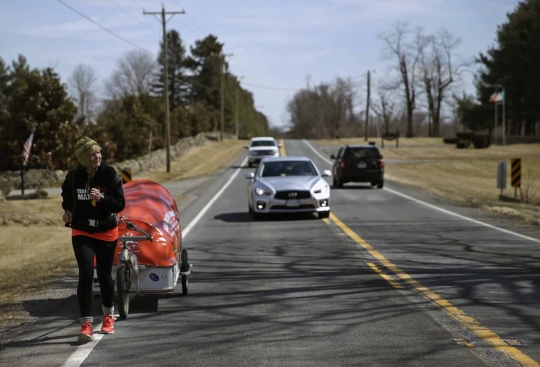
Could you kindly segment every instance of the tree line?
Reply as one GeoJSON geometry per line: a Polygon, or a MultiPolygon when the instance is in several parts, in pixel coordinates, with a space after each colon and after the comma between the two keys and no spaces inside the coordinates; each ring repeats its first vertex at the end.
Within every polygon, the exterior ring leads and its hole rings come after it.
{"type": "MultiPolygon", "coordinates": [[[[92,66],[82,64],[75,67],[67,83],[63,83],[58,74],[51,67],[40,69],[31,67],[25,57],[21,55],[9,65],[0,56],[0,153],[0,170],[20,170],[23,145],[33,130],[34,140],[27,166],[35,168],[66,169],[76,164],[73,149],[74,144],[81,135],[91,136],[101,144],[107,161],[120,161],[143,155],[149,151],[165,147],[164,61],[163,46],[161,41],[157,58],[145,50],[132,50],[122,56],[108,79],[104,81],[102,91],[98,90],[98,79],[92,66]]],[[[224,56],[224,44],[211,34],[196,42],[187,50],[178,31],[172,29],[167,34],[168,80],[168,97],[170,117],[171,144],[175,144],[179,139],[220,129],[221,113],[221,82],[224,86],[224,129],[226,133],[236,134],[241,138],[265,134],[269,128],[267,117],[256,109],[253,94],[241,86],[238,77],[229,71],[229,65],[224,56]]]]}
{"type": "Polygon", "coordinates": [[[376,70],[370,70],[368,78],[377,77],[374,83],[364,81],[360,83],[351,78],[339,78],[329,83],[324,82],[314,87],[308,87],[298,92],[288,104],[288,109],[292,134],[298,136],[314,133],[314,138],[329,138],[365,135],[366,118],[371,119],[373,123],[369,124],[367,134],[371,136],[400,132],[410,138],[418,134],[433,136],[440,136],[445,104],[452,96],[452,92],[459,81],[467,65],[466,61],[459,61],[456,50],[461,42],[445,29],[430,35],[420,28],[412,29],[408,23],[397,22],[390,31],[379,35],[383,45],[382,50],[388,69],[379,78],[376,70]],[[310,110],[311,115],[299,113],[306,109],[310,110]],[[366,87],[366,96],[360,91],[366,87]],[[318,107],[311,110],[310,105],[318,107]]]}
{"type": "Polygon", "coordinates": [[[409,24],[401,22],[394,24],[391,30],[380,35],[383,58],[387,69],[374,85],[368,105],[364,94],[365,78],[361,84],[351,78],[338,78],[332,82],[323,82],[315,86],[308,86],[295,94],[287,105],[291,137],[328,138],[364,135],[366,116],[372,120],[367,132],[370,137],[397,132],[407,137],[420,136],[437,136],[454,134],[460,126],[471,131],[492,133],[495,106],[489,99],[494,92],[504,89],[506,102],[507,135],[538,135],[540,116],[540,75],[536,65],[540,51],[540,0],[526,0],[519,3],[515,10],[507,15],[507,21],[498,28],[496,44],[486,52],[469,60],[461,58],[458,53],[460,40],[444,29],[428,34],[422,28],[412,29],[409,24]],[[460,93],[466,71],[474,74],[476,95],[460,93]],[[474,66],[478,67],[476,73],[471,70],[474,66]]]}

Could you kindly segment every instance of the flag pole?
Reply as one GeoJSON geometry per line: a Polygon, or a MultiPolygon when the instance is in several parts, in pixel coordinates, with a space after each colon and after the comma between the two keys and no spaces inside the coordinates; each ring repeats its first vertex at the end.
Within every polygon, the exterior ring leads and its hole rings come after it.
{"type": "Polygon", "coordinates": [[[494,132],[494,144],[498,143],[497,142],[497,123],[498,121],[497,116],[498,110],[497,112],[498,103],[495,99],[494,103],[495,109],[495,115],[494,132]]]}
{"type": "Polygon", "coordinates": [[[23,160],[21,162],[21,191],[23,197],[24,195],[24,161],[24,157],[23,160]]]}
{"type": "Polygon", "coordinates": [[[505,109],[506,101],[505,89],[504,88],[502,92],[503,94],[503,98],[502,102],[503,106],[502,115],[502,134],[503,146],[507,145],[506,144],[506,113],[505,109]]]}

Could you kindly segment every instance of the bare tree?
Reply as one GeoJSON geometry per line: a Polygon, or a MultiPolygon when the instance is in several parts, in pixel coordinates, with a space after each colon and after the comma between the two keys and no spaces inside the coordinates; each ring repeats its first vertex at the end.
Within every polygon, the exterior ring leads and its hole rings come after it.
{"type": "Polygon", "coordinates": [[[455,50],[460,41],[444,29],[435,35],[423,36],[423,41],[418,43],[418,51],[420,55],[420,66],[419,74],[421,78],[426,96],[428,107],[428,119],[432,121],[429,125],[429,136],[440,136],[441,114],[442,105],[447,96],[447,91],[460,75],[461,71],[465,66],[464,63],[456,65],[454,62],[455,50]]]}
{"type": "Polygon", "coordinates": [[[382,82],[377,89],[378,101],[375,101],[371,107],[372,111],[383,121],[385,130],[384,129],[384,134],[388,134],[390,131],[390,125],[394,117],[395,105],[395,101],[393,101],[391,97],[392,93],[382,82]]]}
{"type": "Polygon", "coordinates": [[[414,133],[413,124],[413,114],[416,107],[416,91],[417,87],[415,78],[417,74],[417,70],[420,56],[419,51],[422,47],[418,45],[423,41],[421,28],[417,30],[414,40],[410,40],[412,32],[407,23],[399,22],[394,24],[392,32],[381,34],[380,37],[385,44],[384,51],[384,56],[389,59],[394,59],[395,63],[392,68],[398,72],[399,78],[390,88],[394,90],[402,89],[404,93],[407,118],[407,137],[413,137],[414,133]]]}
{"type": "Polygon", "coordinates": [[[93,116],[93,111],[96,106],[97,99],[95,93],[95,85],[97,81],[97,78],[93,69],[90,65],[80,64],[76,66],[71,75],[68,82],[77,103],[78,111],[78,115],[85,121],[93,116]]]}
{"type": "Polygon", "coordinates": [[[119,98],[130,94],[137,95],[150,92],[155,79],[157,69],[157,65],[152,55],[148,52],[140,50],[128,51],[118,62],[116,68],[113,72],[109,80],[105,82],[105,89],[110,98],[119,98]]]}
{"type": "Polygon", "coordinates": [[[313,87],[309,86],[295,94],[291,101],[287,104],[287,109],[289,116],[292,136],[302,138],[332,138],[341,137],[349,134],[354,126],[358,124],[358,119],[354,112],[354,103],[356,96],[352,82],[349,80],[338,78],[332,83],[322,83],[313,87]]]}

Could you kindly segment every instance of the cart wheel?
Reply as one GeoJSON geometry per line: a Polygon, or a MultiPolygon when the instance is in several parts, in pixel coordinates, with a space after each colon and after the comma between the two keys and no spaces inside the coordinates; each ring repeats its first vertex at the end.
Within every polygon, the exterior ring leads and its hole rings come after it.
{"type": "Polygon", "coordinates": [[[120,317],[122,320],[126,319],[129,312],[129,291],[131,287],[131,275],[129,267],[126,266],[126,264],[121,264],[123,265],[118,266],[116,280],[117,294],[118,308],[120,317]]]}
{"type": "Polygon", "coordinates": [[[188,255],[187,249],[182,249],[181,254],[181,262],[180,271],[183,272],[187,271],[189,270],[189,266],[188,255]]]}
{"type": "Polygon", "coordinates": [[[187,275],[183,275],[181,276],[182,286],[182,293],[184,296],[188,295],[188,291],[189,285],[188,277],[187,275]]]}

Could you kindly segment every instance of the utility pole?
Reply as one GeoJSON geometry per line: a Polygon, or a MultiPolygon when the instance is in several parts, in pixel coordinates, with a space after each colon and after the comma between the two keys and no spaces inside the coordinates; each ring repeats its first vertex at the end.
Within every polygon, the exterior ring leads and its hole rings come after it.
{"type": "Polygon", "coordinates": [[[433,106],[431,88],[432,79],[431,78],[427,78],[426,83],[427,83],[428,103],[428,137],[432,137],[433,130],[432,127],[432,112],[433,106]]]}
{"type": "Polygon", "coordinates": [[[238,140],[238,86],[235,91],[235,139],[238,140]]]}
{"type": "Polygon", "coordinates": [[[167,20],[165,16],[169,14],[172,15],[170,19],[176,14],[185,14],[184,10],[180,11],[166,12],[163,4],[161,12],[146,12],[143,8],[143,15],[161,15],[162,26],[163,32],[163,47],[164,69],[164,94],[165,114],[164,119],[166,134],[166,172],[169,173],[170,171],[170,141],[171,143],[170,134],[169,109],[169,97],[168,88],[169,84],[168,75],[168,52],[167,37],[166,26],[167,20]]]}
{"type": "Polygon", "coordinates": [[[369,118],[370,98],[370,72],[368,69],[367,76],[367,98],[366,103],[365,122],[365,141],[368,141],[368,130],[369,118]]]}
{"type": "Polygon", "coordinates": [[[220,141],[223,142],[224,126],[224,89],[225,67],[225,57],[228,56],[233,56],[233,54],[232,53],[228,54],[222,54],[220,51],[219,58],[220,56],[221,66],[221,90],[220,94],[221,99],[220,106],[221,121],[220,126],[220,141]]]}
{"type": "Polygon", "coordinates": [[[238,83],[236,87],[235,94],[235,137],[237,141],[238,139],[239,133],[238,135],[239,125],[238,117],[239,109],[238,90],[240,86],[240,81],[245,77],[243,76],[242,76],[238,78],[238,83]]]}
{"type": "Polygon", "coordinates": [[[221,57],[221,96],[220,111],[221,115],[220,138],[220,142],[223,142],[224,124],[224,84],[225,66],[224,57],[221,57]]]}

